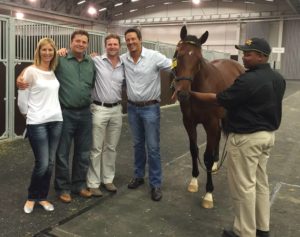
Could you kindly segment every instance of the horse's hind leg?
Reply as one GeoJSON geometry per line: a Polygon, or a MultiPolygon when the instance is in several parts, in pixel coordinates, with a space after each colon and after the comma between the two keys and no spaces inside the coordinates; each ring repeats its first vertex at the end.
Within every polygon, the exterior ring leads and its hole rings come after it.
{"type": "Polygon", "coordinates": [[[212,193],[214,189],[213,183],[212,180],[212,176],[213,158],[213,154],[209,152],[206,151],[204,154],[204,162],[206,167],[207,173],[207,174],[206,193],[202,201],[202,207],[207,208],[213,208],[213,198],[212,193]]]}
{"type": "Polygon", "coordinates": [[[212,193],[214,189],[212,178],[212,169],[214,162],[216,156],[218,156],[220,135],[220,127],[219,127],[217,122],[211,121],[211,123],[209,124],[203,124],[206,131],[207,137],[207,144],[206,149],[204,155],[204,163],[206,167],[207,173],[206,193],[204,197],[202,202],[202,206],[205,208],[213,208],[213,198],[212,193]]]}
{"type": "Polygon", "coordinates": [[[212,169],[212,174],[216,174],[218,170],[219,166],[218,168],[219,160],[219,147],[218,145],[214,154],[213,164],[212,169]]]}

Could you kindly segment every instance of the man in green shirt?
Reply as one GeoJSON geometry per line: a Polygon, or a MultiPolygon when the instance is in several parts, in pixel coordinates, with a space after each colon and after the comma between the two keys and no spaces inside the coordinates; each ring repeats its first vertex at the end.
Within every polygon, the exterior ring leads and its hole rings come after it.
{"type": "Polygon", "coordinates": [[[79,30],[72,33],[71,37],[70,52],[66,57],[60,57],[58,65],[55,72],[60,84],[59,96],[63,114],[63,126],[61,138],[56,157],[55,178],[55,189],[60,200],[66,203],[71,202],[71,191],[78,194],[83,197],[91,197],[92,194],[86,189],[86,176],[88,168],[90,152],[92,140],[92,124],[90,108],[91,100],[91,90],[94,84],[95,68],[93,61],[85,52],[88,46],[89,36],[87,31],[79,30]],[[72,140],[74,140],[74,152],[72,166],[72,174],[70,179],[69,156],[72,140]]]}

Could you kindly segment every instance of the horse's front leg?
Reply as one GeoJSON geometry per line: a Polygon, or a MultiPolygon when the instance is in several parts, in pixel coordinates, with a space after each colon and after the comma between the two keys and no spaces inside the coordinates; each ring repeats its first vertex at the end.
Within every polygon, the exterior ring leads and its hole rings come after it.
{"type": "Polygon", "coordinates": [[[188,187],[188,191],[191,192],[197,192],[198,190],[198,182],[197,177],[199,176],[198,159],[199,153],[198,146],[196,140],[198,139],[192,140],[190,138],[190,151],[192,159],[192,178],[190,183],[188,187]]]}
{"type": "Polygon", "coordinates": [[[197,192],[198,190],[198,184],[197,177],[199,176],[198,161],[199,152],[197,142],[197,134],[196,127],[197,125],[192,123],[192,122],[184,120],[184,124],[189,137],[190,149],[190,151],[192,159],[192,178],[188,186],[188,191],[191,192],[197,192]]]}
{"type": "Polygon", "coordinates": [[[206,193],[204,197],[202,202],[202,206],[205,208],[213,208],[213,195],[212,195],[214,188],[212,178],[212,169],[214,162],[217,158],[219,155],[219,143],[221,134],[221,130],[218,121],[213,121],[211,120],[210,124],[204,124],[204,127],[206,131],[207,137],[207,142],[206,149],[204,155],[204,163],[206,167],[207,174],[206,193]]]}

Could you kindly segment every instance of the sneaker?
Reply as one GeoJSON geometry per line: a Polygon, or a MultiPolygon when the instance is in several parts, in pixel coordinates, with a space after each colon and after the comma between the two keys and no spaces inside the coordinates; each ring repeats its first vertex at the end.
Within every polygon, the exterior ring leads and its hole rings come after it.
{"type": "Polygon", "coordinates": [[[142,178],[135,178],[131,179],[131,180],[129,184],[128,183],[128,188],[131,189],[135,189],[139,187],[140,185],[144,184],[144,179],[142,178]]]}
{"type": "Polygon", "coordinates": [[[117,190],[116,186],[112,183],[106,183],[108,184],[104,184],[105,189],[110,192],[117,192],[117,190]]]}
{"type": "Polygon", "coordinates": [[[89,188],[89,192],[93,195],[91,196],[99,197],[103,196],[103,194],[99,188],[89,188]]]}

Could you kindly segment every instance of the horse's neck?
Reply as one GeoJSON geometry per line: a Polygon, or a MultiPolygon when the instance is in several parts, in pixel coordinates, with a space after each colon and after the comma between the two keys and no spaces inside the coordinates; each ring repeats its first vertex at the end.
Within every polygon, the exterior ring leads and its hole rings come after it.
{"type": "Polygon", "coordinates": [[[198,70],[195,75],[192,85],[192,88],[196,91],[202,91],[203,89],[203,85],[206,84],[206,81],[209,76],[211,69],[211,67],[210,62],[203,58],[199,63],[198,66],[198,70]]]}
{"type": "Polygon", "coordinates": [[[199,79],[204,78],[207,76],[209,69],[209,62],[205,59],[204,58],[199,62],[198,67],[198,69],[196,73],[196,74],[199,79]]]}

